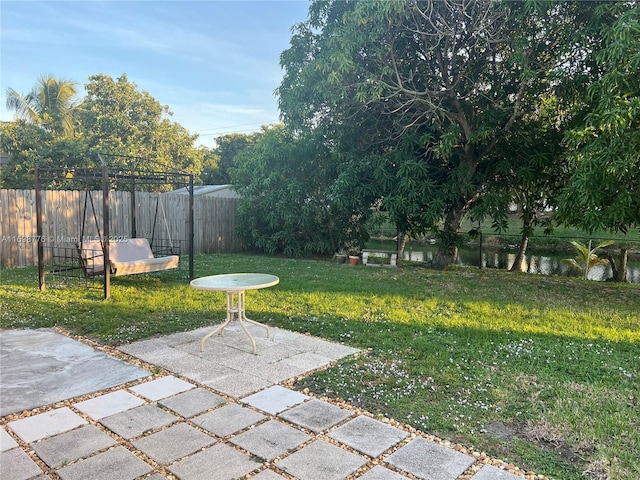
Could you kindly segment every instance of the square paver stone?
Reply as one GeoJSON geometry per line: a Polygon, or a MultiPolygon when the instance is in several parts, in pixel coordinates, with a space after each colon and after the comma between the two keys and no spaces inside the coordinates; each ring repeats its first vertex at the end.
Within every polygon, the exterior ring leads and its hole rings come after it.
{"type": "Polygon", "coordinates": [[[400,448],[386,459],[388,463],[417,477],[424,480],[453,480],[474,463],[474,458],[451,449],[422,438],[416,438],[406,445],[400,448]]]}
{"type": "Polygon", "coordinates": [[[200,449],[213,444],[217,441],[212,437],[184,423],[181,423],[133,442],[134,446],[160,464],[167,464],[192,453],[200,449]]]}
{"type": "Polygon", "coordinates": [[[484,465],[472,478],[472,480],[520,480],[523,478],[516,475],[501,469],[495,467],[491,465],[484,465]]]}
{"type": "Polygon", "coordinates": [[[221,437],[237,432],[253,424],[257,423],[266,417],[259,413],[236,404],[229,404],[207,413],[193,418],[192,421],[196,424],[213,433],[221,437]]]}
{"type": "Polygon", "coordinates": [[[279,385],[274,386],[266,389],[244,398],[242,402],[246,403],[256,408],[272,414],[276,414],[298,404],[303,402],[309,398],[307,395],[285,388],[279,385]]]}
{"type": "Polygon", "coordinates": [[[119,480],[132,480],[147,473],[151,472],[153,468],[124,447],[117,447],[115,448],[63,468],[56,472],[62,480],[112,480],[116,478],[119,480]]]}
{"type": "Polygon", "coordinates": [[[317,433],[327,429],[339,423],[353,415],[353,413],[331,404],[315,399],[310,401],[279,414],[280,417],[317,433]]]}
{"type": "Polygon", "coordinates": [[[85,425],[81,427],[43,440],[32,444],[32,448],[43,461],[48,465],[52,467],[58,467],[62,465],[90,455],[101,450],[115,445],[116,441],[111,437],[103,432],[98,428],[92,425],[85,425]]]}
{"type": "Polygon", "coordinates": [[[275,472],[271,470],[264,470],[252,477],[251,476],[252,480],[285,480],[285,477],[282,476],[275,472]]]}
{"type": "Polygon", "coordinates": [[[409,478],[396,472],[382,466],[376,465],[375,467],[363,475],[359,477],[359,480],[405,480],[409,478]]]}
{"type": "Polygon", "coordinates": [[[242,477],[260,467],[261,465],[247,456],[229,446],[219,443],[203,451],[177,462],[169,467],[169,471],[175,475],[181,480],[228,480],[242,477]]]}
{"type": "Polygon", "coordinates": [[[408,433],[392,426],[363,415],[361,415],[331,432],[328,436],[361,452],[372,457],[376,457],[408,436],[408,433]]]}
{"type": "Polygon", "coordinates": [[[312,352],[304,352],[293,356],[287,359],[282,360],[282,362],[301,367],[306,371],[310,371],[318,369],[327,365],[331,363],[332,359],[326,357],[312,352]]]}
{"type": "Polygon", "coordinates": [[[339,480],[347,477],[367,462],[367,460],[344,449],[321,440],[317,440],[276,463],[279,468],[301,480],[339,480]]]}
{"type": "Polygon", "coordinates": [[[140,436],[147,431],[156,429],[170,424],[178,420],[179,418],[153,405],[148,404],[113,415],[100,420],[102,424],[117,434],[126,439],[130,439],[140,436]]]}
{"type": "Polygon", "coordinates": [[[224,398],[205,389],[201,388],[195,388],[159,401],[158,403],[169,408],[180,415],[185,418],[189,418],[193,416],[226,403],[224,398]]]}
{"type": "Polygon", "coordinates": [[[228,395],[233,398],[241,398],[272,385],[271,381],[259,377],[245,372],[228,368],[228,372],[214,378],[206,379],[202,379],[201,382],[211,388],[224,394],[228,395]]]}
{"type": "Polygon", "coordinates": [[[0,451],[5,451],[9,450],[18,446],[18,443],[8,434],[4,428],[0,428],[0,451]]]}
{"type": "Polygon", "coordinates": [[[74,407],[85,413],[96,420],[145,404],[145,401],[124,390],[119,390],[98,397],[74,404],[74,407]]]}
{"type": "Polygon", "coordinates": [[[0,471],[2,479],[21,480],[26,480],[43,473],[36,463],[20,448],[13,448],[13,449],[1,452],[0,453],[0,471]]]}
{"type": "Polygon", "coordinates": [[[67,407],[61,407],[47,412],[11,422],[7,425],[26,442],[28,443],[71,430],[81,425],[88,424],[85,420],[67,407]]]}
{"type": "Polygon", "coordinates": [[[310,439],[310,436],[296,429],[282,423],[276,420],[272,420],[246,431],[237,436],[232,438],[230,441],[262,459],[269,461],[295,448],[310,439]]]}
{"type": "Polygon", "coordinates": [[[130,390],[153,401],[159,400],[196,387],[194,385],[173,376],[166,376],[161,378],[144,383],[130,388],[130,390]]]}

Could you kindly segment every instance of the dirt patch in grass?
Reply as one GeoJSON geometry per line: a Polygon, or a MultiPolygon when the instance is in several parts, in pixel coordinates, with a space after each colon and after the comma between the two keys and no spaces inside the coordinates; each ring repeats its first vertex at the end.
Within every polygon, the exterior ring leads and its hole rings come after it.
{"type": "Polygon", "coordinates": [[[588,463],[583,459],[595,449],[590,445],[570,446],[564,439],[562,434],[555,428],[547,422],[511,422],[493,421],[485,426],[486,433],[503,441],[510,446],[514,439],[520,439],[534,444],[543,450],[553,452],[559,456],[562,461],[577,466],[593,479],[598,480],[606,478],[606,470],[602,471],[602,466],[588,463]],[[604,473],[604,477],[600,476],[604,473]]]}

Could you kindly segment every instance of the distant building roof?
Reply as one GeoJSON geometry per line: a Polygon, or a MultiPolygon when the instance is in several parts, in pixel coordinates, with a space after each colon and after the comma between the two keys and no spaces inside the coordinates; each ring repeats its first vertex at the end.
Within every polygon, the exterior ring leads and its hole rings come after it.
{"type": "MultiPolygon", "coordinates": [[[[194,196],[208,195],[229,198],[238,198],[239,196],[230,183],[225,185],[200,185],[194,186],[194,196]]],[[[183,187],[166,193],[185,195],[188,195],[188,187],[183,187]]]]}

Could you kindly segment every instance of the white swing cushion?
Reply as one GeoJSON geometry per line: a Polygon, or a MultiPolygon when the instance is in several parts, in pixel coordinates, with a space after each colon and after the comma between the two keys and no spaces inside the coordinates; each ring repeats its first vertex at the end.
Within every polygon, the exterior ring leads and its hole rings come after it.
{"type": "MultiPolygon", "coordinates": [[[[115,242],[109,242],[109,253],[111,269],[111,273],[116,276],[133,274],[146,273],[177,268],[179,263],[179,256],[173,255],[162,257],[154,257],[147,238],[133,238],[115,242]]],[[[104,263],[102,258],[100,241],[91,241],[83,244],[82,251],[89,254],[83,255],[88,270],[91,269],[89,273],[96,275],[104,272],[104,263]],[[96,256],[96,249],[100,255],[96,256]]]]}

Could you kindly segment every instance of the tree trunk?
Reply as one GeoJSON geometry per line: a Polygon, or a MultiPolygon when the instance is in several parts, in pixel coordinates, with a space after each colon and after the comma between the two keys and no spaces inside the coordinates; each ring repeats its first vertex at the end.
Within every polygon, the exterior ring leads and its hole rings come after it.
{"type": "Polygon", "coordinates": [[[408,238],[406,232],[399,232],[397,238],[397,245],[398,259],[403,258],[404,249],[405,249],[408,238]]]}
{"type": "Polygon", "coordinates": [[[620,253],[619,261],[619,265],[616,265],[616,261],[611,253],[607,253],[607,257],[611,266],[612,270],[612,276],[611,281],[618,282],[626,282],[627,272],[628,250],[625,248],[621,248],[620,253]]]}
{"type": "Polygon", "coordinates": [[[525,256],[528,245],[529,238],[526,234],[522,234],[520,245],[513,264],[512,265],[509,270],[511,272],[522,272],[527,271],[527,268],[525,260],[525,256]]]}
{"type": "Polygon", "coordinates": [[[528,270],[525,263],[525,256],[529,240],[529,236],[532,232],[532,226],[536,215],[528,208],[523,205],[523,213],[522,218],[523,222],[522,233],[519,249],[513,264],[509,270],[512,272],[518,271],[523,272],[528,270]]]}
{"type": "Polygon", "coordinates": [[[443,230],[440,235],[442,240],[431,264],[434,269],[445,270],[456,261],[458,254],[458,238],[460,230],[463,213],[463,208],[458,208],[448,212],[443,226],[443,230]]]}

